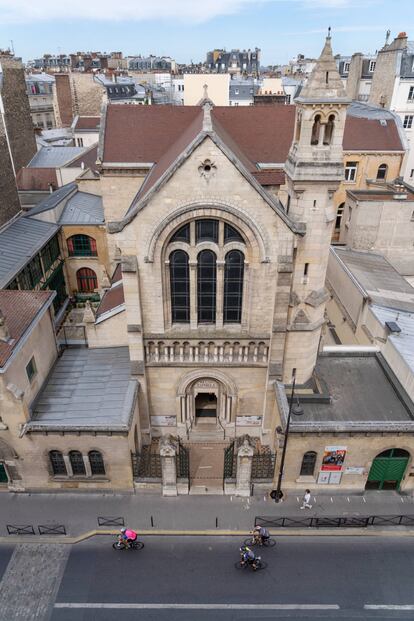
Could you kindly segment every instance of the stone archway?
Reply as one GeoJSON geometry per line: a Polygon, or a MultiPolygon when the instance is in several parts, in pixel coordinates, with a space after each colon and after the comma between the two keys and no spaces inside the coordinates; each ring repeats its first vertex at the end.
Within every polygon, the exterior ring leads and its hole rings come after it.
{"type": "Polygon", "coordinates": [[[196,399],[198,395],[214,395],[216,406],[216,416],[221,425],[227,425],[235,421],[237,402],[237,391],[235,383],[227,376],[223,373],[216,370],[201,369],[187,374],[181,379],[177,389],[177,396],[179,403],[180,422],[188,427],[192,425],[196,416],[196,399]]]}

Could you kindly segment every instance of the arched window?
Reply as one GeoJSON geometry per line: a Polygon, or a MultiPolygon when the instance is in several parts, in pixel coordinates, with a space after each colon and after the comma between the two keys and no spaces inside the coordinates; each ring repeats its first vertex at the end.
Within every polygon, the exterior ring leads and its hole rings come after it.
{"type": "Polygon", "coordinates": [[[66,465],[63,456],[61,452],[56,450],[49,451],[49,456],[50,462],[52,469],[54,475],[67,475],[66,465]]]}
{"type": "Polygon", "coordinates": [[[224,291],[224,298],[223,321],[226,323],[240,323],[242,316],[243,283],[244,271],[244,258],[243,253],[238,250],[233,250],[228,253],[225,258],[224,291]]]}
{"type": "Polygon", "coordinates": [[[198,323],[214,323],[216,319],[216,255],[210,250],[203,250],[198,254],[197,273],[197,296],[198,318],[198,323]]]}
{"type": "Polygon", "coordinates": [[[320,115],[316,115],[313,125],[312,129],[311,140],[311,145],[318,145],[319,141],[320,130],[321,124],[321,117],[320,115]]]}
{"type": "Polygon", "coordinates": [[[313,451],[309,451],[304,454],[301,465],[300,476],[313,476],[315,468],[317,453],[313,451]]]}
{"type": "Polygon", "coordinates": [[[218,244],[218,236],[219,222],[216,220],[208,219],[196,220],[196,243],[204,241],[210,241],[218,244]]]}
{"type": "Polygon", "coordinates": [[[378,167],[376,179],[379,180],[384,180],[386,179],[387,171],[388,167],[387,164],[383,163],[378,167]]]}
{"type": "Polygon", "coordinates": [[[240,233],[233,227],[225,222],[224,229],[224,243],[227,243],[235,241],[237,242],[244,243],[244,240],[240,233]]]}
{"type": "Polygon", "coordinates": [[[328,121],[325,126],[324,131],[323,145],[330,145],[332,142],[334,127],[335,116],[334,115],[330,115],[328,121]]]}
{"type": "Polygon", "coordinates": [[[105,468],[103,458],[100,452],[96,450],[91,450],[88,454],[91,471],[91,475],[105,475],[105,468]]]}
{"type": "Polygon", "coordinates": [[[172,323],[176,322],[185,323],[190,321],[190,288],[189,271],[188,256],[183,250],[176,250],[170,254],[170,279],[171,299],[172,323]]]}
{"type": "Polygon", "coordinates": [[[69,256],[97,256],[96,240],[86,235],[75,235],[67,239],[67,244],[68,248],[69,256]]]}
{"type": "Polygon", "coordinates": [[[81,452],[75,450],[69,452],[69,459],[71,464],[73,475],[85,475],[86,471],[84,461],[81,452]]]}
{"type": "Polygon", "coordinates": [[[178,229],[171,238],[170,243],[175,242],[182,242],[189,243],[190,241],[190,226],[191,225],[187,224],[178,229]]]}
{"type": "Polygon", "coordinates": [[[77,284],[79,292],[93,292],[98,286],[97,278],[96,274],[92,269],[88,268],[82,268],[77,271],[76,277],[77,275],[77,284]]]}

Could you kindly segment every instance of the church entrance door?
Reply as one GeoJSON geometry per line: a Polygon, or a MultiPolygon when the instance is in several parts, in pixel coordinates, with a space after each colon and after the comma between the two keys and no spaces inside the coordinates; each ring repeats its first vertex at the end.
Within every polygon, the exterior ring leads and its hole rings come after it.
{"type": "Polygon", "coordinates": [[[214,393],[209,393],[198,393],[195,398],[195,406],[196,424],[203,423],[203,422],[210,423],[215,423],[217,416],[217,395],[214,393]]]}

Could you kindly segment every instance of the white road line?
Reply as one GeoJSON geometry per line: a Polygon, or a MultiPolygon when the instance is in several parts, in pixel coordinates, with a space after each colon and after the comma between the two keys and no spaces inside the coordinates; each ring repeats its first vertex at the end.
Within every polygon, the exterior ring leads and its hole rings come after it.
{"type": "Polygon", "coordinates": [[[349,496],[348,498],[347,496],[347,501],[350,502],[349,496]]]}
{"type": "Polygon", "coordinates": [[[363,499],[364,503],[366,503],[366,500],[364,496],[363,499]]]}
{"type": "Polygon", "coordinates": [[[409,610],[407,611],[414,610],[414,605],[364,605],[364,609],[369,610],[400,610],[402,611],[409,610]]]}
{"type": "Polygon", "coordinates": [[[330,501],[331,499],[331,503],[333,503],[333,498],[331,496],[330,501]]]}
{"type": "Polygon", "coordinates": [[[199,466],[199,469],[210,469],[214,466],[208,465],[204,466],[199,466]]]}
{"type": "Polygon", "coordinates": [[[54,608],[79,609],[185,609],[236,610],[332,610],[339,610],[341,606],[334,604],[229,604],[201,604],[153,603],[63,603],[59,602],[54,604],[54,608]]]}
{"type": "Polygon", "coordinates": [[[404,501],[403,497],[400,497],[402,504],[404,501]]]}

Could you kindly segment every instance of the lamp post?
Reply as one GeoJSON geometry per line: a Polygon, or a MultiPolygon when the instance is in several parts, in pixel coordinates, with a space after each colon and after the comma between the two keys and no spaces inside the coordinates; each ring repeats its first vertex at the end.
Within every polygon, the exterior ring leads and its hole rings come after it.
{"type": "Polygon", "coordinates": [[[290,402],[286,427],[284,435],[284,441],[279,471],[277,486],[275,493],[275,502],[279,502],[282,497],[281,486],[282,482],[285,459],[288,440],[291,417],[292,413],[295,415],[299,416],[303,414],[303,409],[300,404],[299,399],[297,399],[297,403],[293,406],[294,400],[294,395],[296,379],[296,375],[294,375],[293,378],[290,402]]]}

